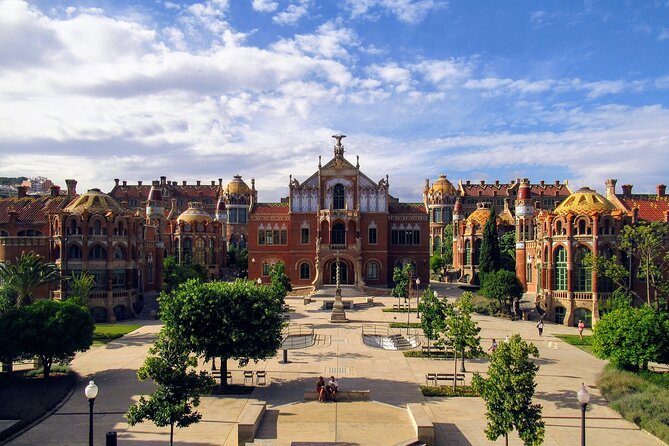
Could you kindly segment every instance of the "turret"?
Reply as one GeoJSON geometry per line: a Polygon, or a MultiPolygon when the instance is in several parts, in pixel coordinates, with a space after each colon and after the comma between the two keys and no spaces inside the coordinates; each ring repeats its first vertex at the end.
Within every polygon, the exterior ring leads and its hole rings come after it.
{"type": "Polygon", "coordinates": [[[146,211],[147,216],[151,219],[163,218],[164,214],[164,204],[161,190],[160,190],[158,181],[153,181],[148,197],[146,211]]]}
{"type": "Polygon", "coordinates": [[[227,212],[225,202],[223,196],[219,196],[216,208],[215,217],[216,220],[223,223],[223,224],[227,223],[227,212]]]}
{"type": "Polygon", "coordinates": [[[533,220],[535,208],[531,196],[530,182],[526,177],[518,181],[519,188],[515,202],[516,250],[516,274],[525,289],[527,286],[527,269],[526,264],[531,262],[531,258],[527,254],[525,242],[534,239],[534,231],[533,220]]]}
{"type": "Polygon", "coordinates": [[[454,222],[458,222],[464,219],[463,207],[459,197],[458,199],[457,197],[454,207],[453,212],[453,220],[454,222]]]}

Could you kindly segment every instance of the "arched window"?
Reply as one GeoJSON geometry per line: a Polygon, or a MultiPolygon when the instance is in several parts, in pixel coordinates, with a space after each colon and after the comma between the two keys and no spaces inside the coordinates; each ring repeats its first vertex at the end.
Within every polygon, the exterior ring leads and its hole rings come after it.
{"type": "Polygon", "coordinates": [[[89,228],[89,234],[96,235],[105,235],[106,233],[106,229],[102,227],[102,222],[98,219],[96,219],[93,224],[93,226],[89,228]]]}
{"type": "Polygon", "coordinates": [[[440,253],[441,253],[441,239],[439,236],[435,236],[433,240],[433,253],[437,254],[440,253]]]}
{"type": "Polygon", "coordinates": [[[562,230],[563,230],[562,226],[562,222],[561,221],[557,221],[555,227],[555,235],[562,235],[562,230]]]}
{"type": "Polygon", "coordinates": [[[481,249],[482,241],[481,239],[477,239],[474,244],[473,263],[475,265],[479,265],[480,257],[480,253],[481,249]]]}
{"type": "Polygon", "coordinates": [[[344,186],[340,184],[335,184],[333,192],[333,209],[344,209],[345,197],[345,193],[344,186]]]}
{"type": "Polygon", "coordinates": [[[592,269],[583,264],[586,257],[591,251],[585,246],[580,246],[576,248],[574,255],[574,266],[575,282],[574,291],[581,292],[592,292],[592,269]]]}
{"type": "Polygon", "coordinates": [[[578,223],[578,234],[581,235],[585,235],[586,233],[586,223],[584,219],[580,219],[578,223]]]}
{"type": "Polygon", "coordinates": [[[195,251],[194,262],[201,265],[205,265],[205,241],[201,238],[197,238],[195,242],[195,251]]]}
{"type": "Polygon", "coordinates": [[[332,226],[331,235],[331,244],[338,244],[342,245],[346,243],[345,236],[345,228],[344,224],[340,223],[336,223],[332,226]]]}
{"type": "Polygon", "coordinates": [[[117,245],[114,249],[113,256],[114,260],[121,260],[125,259],[125,252],[121,246],[117,245]]]}
{"type": "Polygon", "coordinates": [[[69,260],[80,259],[82,258],[82,251],[80,246],[76,244],[73,244],[68,247],[67,256],[68,261],[69,260]]]}
{"type": "Polygon", "coordinates": [[[559,246],[554,252],[555,273],[554,284],[554,289],[556,290],[563,291],[567,290],[567,259],[565,247],[559,246]]]}
{"type": "Polygon", "coordinates": [[[308,280],[310,277],[310,267],[309,263],[305,262],[304,262],[300,264],[300,279],[303,280],[308,280]]]}
{"type": "Polygon", "coordinates": [[[209,243],[209,255],[210,263],[214,264],[215,262],[216,264],[216,255],[215,240],[210,238],[209,243]]]}
{"type": "Polygon", "coordinates": [[[75,219],[71,219],[69,225],[68,230],[68,234],[71,235],[79,234],[79,229],[77,223],[75,219]]]}
{"type": "Polygon", "coordinates": [[[187,238],[183,240],[183,263],[188,264],[191,262],[192,258],[192,240],[188,238],[187,238]]]}
{"type": "Polygon", "coordinates": [[[471,244],[470,240],[466,240],[465,243],[465,265],[471,265],[472,258],[471,254],[471,244]]]}
{"type": "Polygon", "coordinates": [[[379,266],[377,262],[371,261],[373,262],[368,263],[367,268],[367,280],[378,280],[379,276],[379,266]]]}
{"type": "MultiPolygon", "coordinates": [[[[598,292],[613,292],[615,288],[613,281],[609,278],[598,273],[597,278],[597,286],[598,292]]],[[[611,249],[609,246],[605,246],[600,249],[598,253],[599,257],[606,259],[610,259],[614,256],[611,249]]]]}
{"type": "Polygon", "coordinates": [[[96,245],[89,249],[89,259],[92,260],[105,260],[106,258],[106,252],[105,248],[101,245],[96,245]]]}

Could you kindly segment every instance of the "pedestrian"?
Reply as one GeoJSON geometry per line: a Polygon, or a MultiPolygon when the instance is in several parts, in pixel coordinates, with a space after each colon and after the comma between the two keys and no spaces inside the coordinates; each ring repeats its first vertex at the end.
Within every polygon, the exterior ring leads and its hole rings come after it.
{"type": "Polygon", "coordinates": [[[322,376],[320,376],[317,381],[316,385],[316,389],[318,397],[319,402],[325,402],[326,398],[326,391],[325,384],[324,380],[322,376]]]}
{"type": "Polygon", "coordinates": [[[488,350],[489,351],[490,351],[494,354],[497,349],[498,346],[496,341],[493,337],[492,342],[492,343],[488,350]]]}
{"type": "Polygon", "coordinates": [[[579,337],[582,342],[583,339],[583,331],[585,327],[585,325],[583,321],[581,320],[579,320],[578,325],[578,329],[579,337]]]}
{"type": "Polygon", "coordinates": [[[541,318],[540,318],[537,324],[537,325],[539,336],[542,336],[544,325],[543,319],[541,318]]]}
{"type": "Polygon", "coordinates": [[[506,335],[504,341],[505,343],[509,343],[510,341],[508,335],[506,335]]]}

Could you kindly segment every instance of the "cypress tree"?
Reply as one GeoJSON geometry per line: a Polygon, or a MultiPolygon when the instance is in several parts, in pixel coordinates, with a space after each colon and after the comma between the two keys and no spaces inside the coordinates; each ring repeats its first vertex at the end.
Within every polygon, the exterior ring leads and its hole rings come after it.
{"type": "Polygon", "coordinates": [[[484,227],[480,253],[479,258],[479,276],[481,284],[485,279],[486,274],[497,271],[501,268],[500,261],[500,251],[496,225],[496,213],[494,207],[492,207],[487,221],[484,227]]]}

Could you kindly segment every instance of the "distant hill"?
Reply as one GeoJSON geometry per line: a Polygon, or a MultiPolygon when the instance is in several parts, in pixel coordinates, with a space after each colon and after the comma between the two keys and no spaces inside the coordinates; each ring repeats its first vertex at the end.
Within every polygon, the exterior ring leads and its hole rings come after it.
{"type": "Polygon", "coordinates": [[[28,180],[28,177],[24,177],[23,176],[19,177],[0,177],[0,185],[6,185],[8,186],[20,184],[24,181],[28,180]]]}

